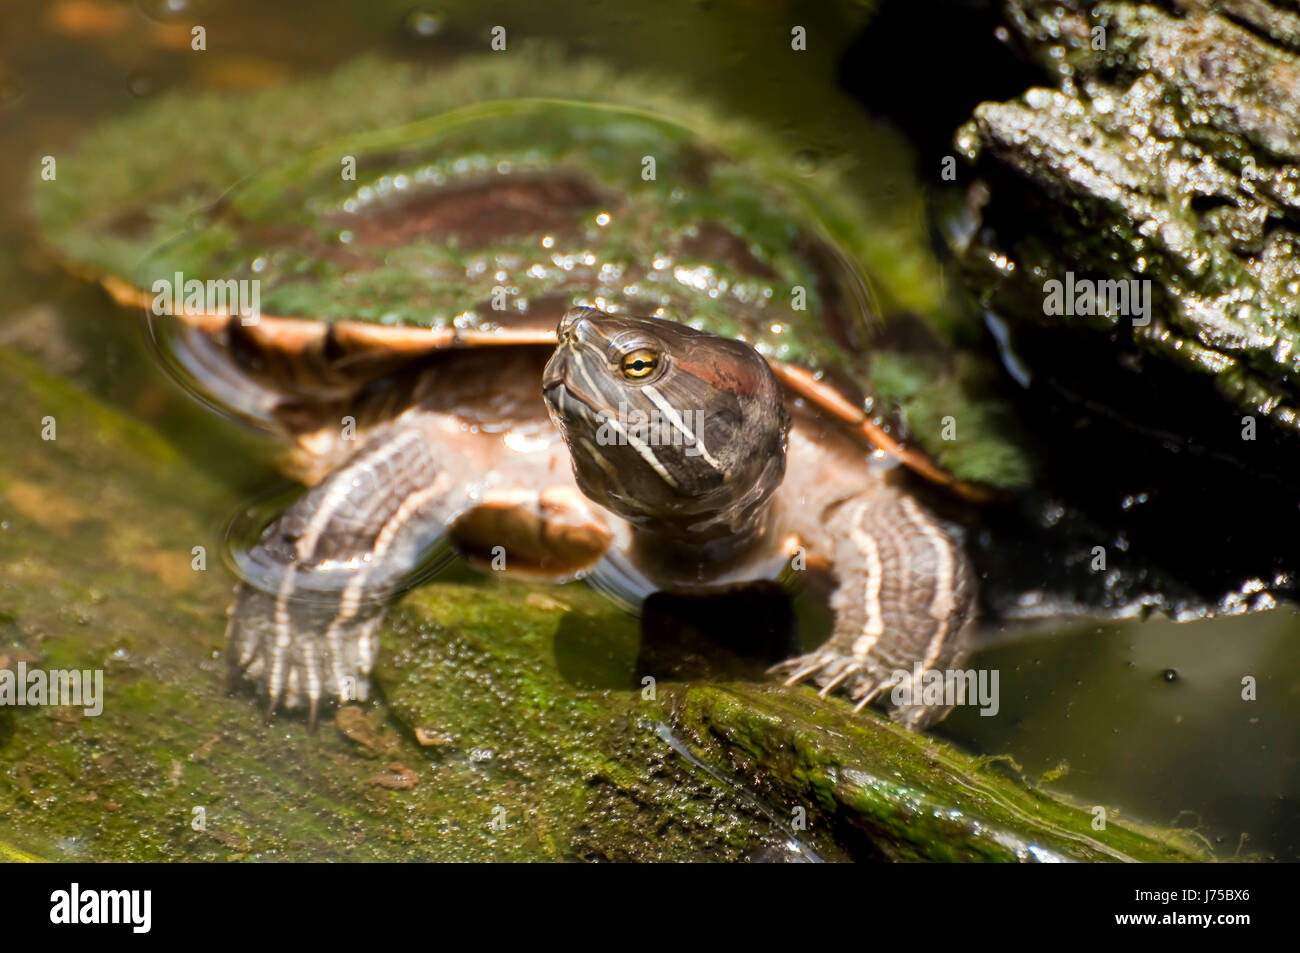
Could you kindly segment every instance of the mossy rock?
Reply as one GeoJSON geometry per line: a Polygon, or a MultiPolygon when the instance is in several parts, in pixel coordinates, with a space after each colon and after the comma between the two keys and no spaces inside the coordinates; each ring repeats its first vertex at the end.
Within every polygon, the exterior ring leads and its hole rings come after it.
{"type": "Polygon", "coordinates": [[[581,586],[541,589],[472,576],[425,586],[405,596],[384,629],[378,676],[383,702],[344,708],[312,734],[292,716],[263,722],[251,695],[226,692],[223,626],[231,580],[219,564],[220,528],[237,503],[229,491],[151,431],[7,351],[0,351],[0,386],[10,398],[0,435],[9,452],[0,460],[1,666],[103,670],[103,714],[91,717],[69,708],[0,708],[0,852],[6,859],[157,860],[357,860],[752,859],[1190,860],[1206,858],[1183,834],[1114,823],[1093,832],[1091,815],[939,742],[815,693],[760,683],[661,682],[649,693],[639,673],[640,632],[636,622],[581,586]],[[206,549],[207,569],[195,569],[195,546],[206,549]]]}
{"type": "Polygon", "coordinates": [[[1300,436],[1300,199],[1300,59],[1294,43],[1294,16],[1264,2],[1221,15],[1211,5],[1178,4],[1178,13],[1141,3],[1015,0],[1005,17],[1019,47],[1042,66],[1055,85],[1030,89],[1014,101],[982,103],[956,137],[957,148],[973,162],[968,208],[979,212],[958,243],[962,269],[984,308],[1016,327],[1022,351],[1036,355],[1042,371],[1064,375],[1085,400],[1106,401],[1124,370],[1152,366],[1170,369],[1213,387],[1224,400],[1224,415],[1208,428],[1175,399],[1166,399],[1151,425],[1193,437],[1231,428],[1243,413],[1270,423],[1286,438],[1300,436]],[[1141,307],[1128,299],[1141,292],[1141,307]]]}

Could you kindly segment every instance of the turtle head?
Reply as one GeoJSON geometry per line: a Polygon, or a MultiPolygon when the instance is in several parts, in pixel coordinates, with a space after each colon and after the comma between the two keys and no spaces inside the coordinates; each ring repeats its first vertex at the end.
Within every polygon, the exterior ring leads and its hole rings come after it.
{"type": "Polygon", "coordinates": [[[558,326],[558,345],[544,371],[543,390],[552,417],[567,442],[579,486],[588,497],[636,525],[674,536],[713,538],[733,534],[750,525],[783,479],[788,420],[780,384],[763,357],[747,344],[664,320],[613,316],[592,308],[568,310],[558,326]]]}

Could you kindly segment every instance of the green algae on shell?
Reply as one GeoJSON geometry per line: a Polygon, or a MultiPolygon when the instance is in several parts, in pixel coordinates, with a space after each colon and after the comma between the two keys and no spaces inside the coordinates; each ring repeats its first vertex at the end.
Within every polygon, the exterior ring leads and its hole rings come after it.
{"type": "Polygon", "coordinates": [[[745,338],[773,357],[829,374],[838,387],[963,480],[1006,488],[1028,482],[1032,458],[1005,414],[980,412],[1000,402],[990,389],[951,380],[949,413],[972,424],[959,430],[961,452],[921,415],[907,421],[905,408],[870,402],[873,322],[903,312],[952,328],[940,282],[918,282],[915,258],[925,236],[881,233],[863,198],[867,187],[828,163],[811,170],[798,165],[781,142],[661,82],[615,75],[605,67],[525,50],[503,62],[473,60],[434,73],[364,61],[333,75],[246,97],[174,97],[98,129],[65,165],[73,170],[35,193],[44,236],[65,264],[110,286],[121,299],[147,303],[155,279],[260,280],[262,313],[384,327],[477,329],[553,323],[561,303],[579,301],[665,315],[745,338]],[[486,231],[467,212],[483,182],[510,176],[513,205],[493,208],[486,231]],[[140,147],[169,131],[186,143],[184,156],[140,147]]]}
{"type": "Polygon", "coordinates": [[[817,216],[786,189],[759,180],[751,169],[724,156],[672,121],[627,108],[555,101],[513,100],[472,106],[419,122],[326,145],[235,188],[201,217],[203,223],[146,256],[128,278],[139,289],[181,275],[259,280],[261,309],[267,314],[442,330],[551,329],[567,306],[585,304],[628,313],[667,316],[748,341],[772,358],[812,366],[850,363],[870,332],[866,280],[826,238],[817,216]],[[340,173],[354,166],[355,179],[340,173]]]}

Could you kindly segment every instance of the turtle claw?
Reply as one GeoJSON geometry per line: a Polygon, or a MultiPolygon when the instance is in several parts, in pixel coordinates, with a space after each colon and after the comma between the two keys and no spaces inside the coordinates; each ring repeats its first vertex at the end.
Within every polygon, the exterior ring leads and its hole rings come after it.
{"type": "Polygon", "coordinates": [[[834,551],[833,565],[838,585],[830,600],[836,617],[831,637],[813,652],[782,662],[773,670],[788,674],[787,687],[809,679],[818,687],[821,698],[839,692],[851,699],[857,712],[881,698],[892,720],[914,729],[938,722],[947,712],[947,707],[908,702],[917,692],[900,695],[890,690],[912,676],[918,664],[924,671],[945,670],[963,660],[975,608],[973,576],[964,554],[947,529],[908,497],[876,491],[845,499],[825,517],[825,527],[834,551]]]}
{"type": "MultiPolygon", "coordinates": [[[[833,637],[828,643],[811,653],[784,661],[768,670],[774,674],[792,673],[782,682],[785,687],[792,687],[805,681],[812,681],[818,688],[818,696],[824,698],[841,691],[854,705],[854,711],[859,712],[895,684],[894,676],[885,674],[869,661],[850,652],[840,652],[833,645],[833,637]]],[[[890,715],[899,721],[895,711],[891,709],[890,715]]]]}
{"type": "Polygon", "coordinates": [[[384,615],[384,604],[372,604],[340,623],[336,609],[315,601],[284,601],[241,582],[231,606],[228,633],[231,659],[228,680],[231,688],[251,682],[257,686],[268,722],[282,709],[292,711],[306,708],[309,727],[315,727],[323,708],[331,702],[340,704],[368,697],[369,677],[378,647],[372,630],[384,615]]]}
{"type": "Polygon", "coordinates": [[[784,674],[788,671],[792,673],[783,682],[784,687],[793,687],[815,673],[829,662],[823,661],[817,652],[810,655],[800,656],[789,659],[775,665],[768,669],[769,674],[784,674]]]}

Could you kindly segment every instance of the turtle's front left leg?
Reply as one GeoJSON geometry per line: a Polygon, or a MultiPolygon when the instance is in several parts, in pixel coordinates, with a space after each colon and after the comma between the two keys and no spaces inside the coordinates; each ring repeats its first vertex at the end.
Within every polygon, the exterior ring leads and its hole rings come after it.
{"type": "Polygon", "coordinates": [[[975,583],[966,555],[951,534],[909,495],[891,487],[874,487],[839,501],[823,515],[824,537],[833,553],[834,572],[838,584],[831,601],[835,616],[832,636],[813,652],[789,660],[776,667],[788,674],[787,686],[809,679],[819,685],[823,696],[840,689],[863,707],[881,695],[893,720],[916,729],[936,722],[947,713],[948,707],[923,704],[918,672],[944,671],[962,663],[975,613],[975,583]],[[892,702],[894,686],[899,685],[902,704],[892,702]]]}

